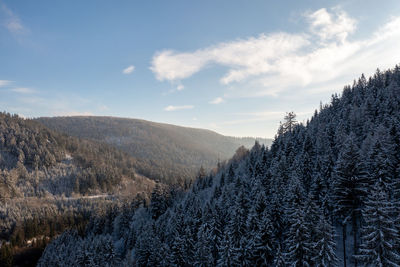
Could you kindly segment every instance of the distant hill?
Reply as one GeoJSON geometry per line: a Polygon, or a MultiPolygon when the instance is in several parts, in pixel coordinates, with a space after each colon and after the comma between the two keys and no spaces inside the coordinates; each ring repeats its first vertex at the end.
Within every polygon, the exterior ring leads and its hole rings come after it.
{"type": "Polygon", "coordinates": [[[0,182],[0,197],[42,197],[48,195],[59,195],[63,194],[68,196],[73,193],[80,194],[94,194],[102,192],[109,192],[124,179],[135,180],[135,159],[123,152],[108,145],[88,140],[83,140],[53,131],[44,126],[36,121],[19,118],[18,116],[4,113],[0,113],[0,174],[3,178],[0,182]]]}
{"type": "Polygon", "coordinates": [[[91,216],[102,214],[111,209],[117,208],[138,199],[145,201],[152,192],[155,182],[138,174],[135,167],[135,159],[124,152],[106,144],[65,135],[52,130],[38,122],[6,113],[0,113],[0,266],[4,266],[4,260],[17,255],[21,258],[40,254],[46,242],[66,229],[83,227],[91,216]],[[23,249],[27,254],[20,253],[23,249]]]}
{"type": "MultiPolygon", "coordinates": [[[[252,147],[257,139],[253,138],[240,138],[224,136],[215,132],[208,130],[176,126],[168,124],[158,123],[143,120],[111,117],[79,116],[73,117],[45,117],[36,119],[50,128],[76,137],[100,141],[110,144],[128,153],[136,159],[136,168],[142,174],[153,179],[168,183],[181,183],[188,178],[194,178],[201,166],[207,169],[215,167],[219,161],[223,161],[232,157],[237,149],[242,145],[248,148],[252,147]]],[[[260,143],[269,146],[273,140],[269,139],[257,138],[260,143]]]]}

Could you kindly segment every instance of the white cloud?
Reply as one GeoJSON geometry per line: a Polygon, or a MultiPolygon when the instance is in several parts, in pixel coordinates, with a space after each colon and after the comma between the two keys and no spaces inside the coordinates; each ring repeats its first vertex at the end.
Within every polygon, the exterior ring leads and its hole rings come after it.
{"type": "Polygon", "coordinates": [[[163,110],[168,111],[172,111],[183,110],[192,109],[195,107],[192,105],[188,105],[176,106],[170,105],[168,106],[163,110]]]}
{"type": "Polygon", "coordinates": [[[129,66],[122,71],[123,74],[130,74],[135,70],[135,66],[131,65],[129,66]]]}
{"type": "Polygon", "coordinates": [[[170,80],[170,81],[183,79],[189,77],[202,69],[208,60],[202,57],[201,50],[193,53],[175,53],[170,50],[166,50],[156,54],[153,58],[152,63],[150,68],[156,75],[157,79],[161,81],[166,80],[170,80]]]}
{"type": "Polygon", "coordinates": [[[295,51],[301,47],[305,46],[308,42],[303,35],[292,35],[284,33],[275,33],[277,34],[267,35],[262,34],[256,38],[252,37],[245,40],[239,40],[220,44],[190,53],[180,53],[170,50],[166,50],[158,53],[153,57],[151,69],[155,74],[158,80],[162,81],[165,80],[173,81],[187,78],[199,71],[208,64],[215,63],[226,66],[231,67],[227,74],[221,80],[222,84],[227,84],[233,81],[240,81],[252,75],[257,75],[270,70],[274,61],[284,55],[295,51]],[[269,61],[269,64],[264,64],[269,61]]]}
{"type": "Polygon", "coordinates": [[[220,104],[226,101],[221,97],[218,97],[209,102],[211,104],[220,104]]]}
{"type": "Polygon", "coordinates": [[[5,16],[4,22],[3,20],[2,22],[3,26],[7,28],[9,32],[13,33],[14,34],[19,34],[27,32],[27,30],[22,23],[18,16],[13,12],[4,4],[0,3],[2,12],[5,16]]]}
{"type": "Polygon", "coordinates": [[[34,89],[25,87],[15,87],[17,88],[13,88],[10,90],[16,93],[23,94],[31,94],[37,92],[34,89]]]}
{"type": "Polygon", "coordinates": [[[179,84],[176,89],[178,90],[176,91],[182,91],[184,88],[185,87],[181,84],[179,84]]]}
{"type": "Polygon", "coordinates": [[[320,37],[323,41],[328,40],[336,39],[342,43],[346,41],[347,36],[351,33],[353,33],[356,28],[356,21],[348,16],[346,13],[339,9],[335,14],[331,14],[324,8],[323,8],[309,14],[304,14],[308,19],[310,23],[310,31],[314,34],[320,37]]]}
{"type": "MultiPolygon", "coordinates": [[[[267,34],[262,34],[258,36],[221,43],[191,52],[180,52],[169,50],[158,52],[154,55],[151,64],[151,69],[158,80],[176,82],[188,78],[208,66],[214,64],[226,67],[227,71],[220,79],[221,84],[228,85],[240,84],[237,89],[229,91],[229,97],[236,97],[279,96],[283,91],[295,89],[300,93],[308,88],[328,88],[327,85],[340,83],[344,85],[362,73],[370,74],[378,67],[382,69],[391,67],[400,62],[400,51],[398,47],[400,40],[400,17],[393,17],[367,38],[350,41],[349,36],[357,30],[357,21],[341,10],[337,8],[330,10],[324,8],[305,14],[305,20],[308,24],[303,32],[295,33],[288,33],[282,32],[267,34]]],[[[341,88],[330,88],[335,91],[341,88]]]]}
{"type": "Polygon", "coordinates": [[[11,85],[11,81],[7,80],[0,80],[0,87],[5,87],[9,85],[10,83],[11,85]]]}

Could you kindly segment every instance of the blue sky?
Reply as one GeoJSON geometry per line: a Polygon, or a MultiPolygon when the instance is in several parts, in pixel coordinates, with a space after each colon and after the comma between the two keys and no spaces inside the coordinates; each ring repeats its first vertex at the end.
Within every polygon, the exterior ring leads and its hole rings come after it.
{"type": "Polygon", "coordinates": [[[370,75],[378,68],[384,69],[393,67],[400,62],[400,1],[363,1],[359,0],[339,1],[126,1],[87,0],[83,1],[44,1],[0,0],[0,109],[27,117],[74,115],[104,115],[137,118],[186,126],[210,129],[226,135],[273,137],[286,111],[296,111],[300,122],[310,117],[321,101],[326,104],[334,92],[340,93],[344,85],[350,83],[362,73],[370,75]]]}

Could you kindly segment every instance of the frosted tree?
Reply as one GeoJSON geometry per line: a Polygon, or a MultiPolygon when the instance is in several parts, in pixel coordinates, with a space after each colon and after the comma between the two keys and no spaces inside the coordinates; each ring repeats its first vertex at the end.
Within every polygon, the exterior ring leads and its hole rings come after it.
{"type": "Polygon", "coordinates": [[[383,185],[392,198],[394,193],[393,191],[396,186],[395,185],[396,165],[394,144],[389,134],[387,129],[382,125],[380,125],[374,134],[374,143],[372,144],[372,148],[369,154],[369,159],[368,163],[369,167],[369,173],[372,179],[373,179],[372,184],[379,180],[383,183],[383,185]]]}
{"type": "Polygon", "coordinates": [[[359,154],[359,149],[356,143],[356,138],[354,134],[350,134],[345,141],[340,152],[333,175],[334,180],[333,189],[333,198],[336,203],[336,208],[335,212],[342,224],[343,228],[343,252],[345,260],[346,258],[346,232],[348,222],[352,221],[354,244],[354,253],[357,251],[358,239],[357,240],[361,208],[366,195],[367,195],[368,185],[365,168],[359,154]]]}
{"type": "Polygon", "coordinates": [[[296,119],[296,115],[293,111],[291,112],[287,112],[284,118],[284,123],[281,124],[279,129],[278,132],[280,134],[287,132],[292,132],[292,131],[294,127],[297,123],[296,119]]]}
{"type": "Polygon", "coordinates": [[[150,209],[152,213],[153,218],[156,219],[163,213],[164,213],[167,208],[167,198],[165,193],[159,183],[157,183],[153,190],[151,197],[150,209]]]}
{"type": "Polygon", "coordinates": [[[384,189],[383,182],[378,180],[366,202],[363,212],[364,223],[362,229],[362,242],[357,256],[354,256],[365,265],[368,266],[400,266],[400,256],[397,251],[397,244],[399,236],[394,223],[392,216],[394,209],[393,204],[389,201],[388,194],[384,189]]]}
{"type": "Polygon", "coordinates": [[[266,210],[259,216],[257,221],[258,225],[257,230],[253,231],[248,231],[253,233],[247,248],[249,252],[250,256],[248,259],[249,266],[267,266],[271,265],[273,260],[274,254],[273,245],[274,247],[273,232],[273,228],[272,223],[266,210]]]}
{"type": "Polygon", "coordinates": [[[310,266],[311,261],[310,256],[312,252],[310,248],[310,233],[304,201],[304,190],[297,176],[292,176],[288,197],[287,208],[289,229],[286,235],[287,237],[285,241],[286,246],[285,255],[285,262],[289,265],[299,267],[310,266]]]}
{"type": "Polygon", "coordinates": [[[288,237],[286,241],[287,249],[285,255],[286,263],[292,266],[301,267],[310,266],[311,261],[310,257],[311,253],[310,244],[310,235],[309,230],[307,226],[305,213],[303,209],[300,207],[295,209],[289,221],[290,225],[291,225],[288,234],[287,232],[288,237]]]}
{"type": "Polygon", "coordinates": [[[228,233],[225,233],[224,237],[223,237],[221,245],[219,249],[219,254],[217,262],[217,266],[233,266],[241,264],[235,260],[237,259],[234,257],[235,251],[235,249],[232,244],[229,237],[228,233]]]}
{"type": "Polygon", "coordinates": [[[313,239],[315,240],[311,247],[314,253],[314,257],[312,258],[313,266],[322,267],[330,267],[337,266],[338,260],[335,251],[336,250],[335,235],[334,230],[328,219],[324,215],[321,211],[320,219],[315,229],[315,233],[316,235],[313,239]]]}

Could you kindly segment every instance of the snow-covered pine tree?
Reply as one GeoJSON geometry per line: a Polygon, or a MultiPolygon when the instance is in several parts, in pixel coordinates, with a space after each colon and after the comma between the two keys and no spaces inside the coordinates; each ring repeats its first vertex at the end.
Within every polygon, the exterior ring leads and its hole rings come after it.
{"type": "Polygon", "coordinates": [[[257,218],[257,228],[252,231],[252,235],[247,247],[247,250],[250,257],[247,260],[248,266],[269,266],[272,264],[274,256],[274,249],[273,228],[272,223],[269,217],[267,210],[264,210],[257,218]]]}
{"type": "Polygon", "coordinates": [[[358,243],[358,228],[361,215],[361,208],[366,197],[369,186],[365,168],[366,168],[359,154],[359,149],[356,143],[356,137],[352,132],[342,145],[334,171],[333,176],[334,183],[333,186],[333,198],[336,203],[336,215],[343,227],[343,254],[346,259],[346,231],[348,222],[352,221],[353,243],[354,247],[353,250],[356,254],[358,243]]]}
{"type": "Polygon", "coordinates": [[[369,169],[369,174],[372,179],[372,186],[376,181],[380,180],[385,189],[389,194],[390,199],[393,199],[395,185],[396,165],[394,145],[394,142],[392,141],[388,131],[383,125],[380,125],[375,132],[374,135],[372,147],[369,154],[369,163],[368,161],[369,169]]]}
{"type": "Polygon", "coordinates": [[[400,266],[400,256],[397,251],[397,244],[399,236],[392,216],[394,209],[393,205],[390,201],[388,195],[383,185],[383,182],[378,180],[375,184],[372,191],[365,204],[363,211],[363,215],[364,221],[362,229],[362,242],[358,253],[355,257],[366,266],[376,266],[383,267],[387,266],[396,267],[400,266]]]}
{"type": "Polygon", "coordinates": [[[286,234],[286,238],[285,243],[286,247],[285,254],[285,261],[289,266],[298,267],[302,267],[311,266],[311,260],[310,235],[310,231],[306,216],[306,210],[304,196],[305,195],[304,190],[297,176],[295,174],[291,176],[290,188],[288,192],[287,210],[289,230],[286,234]]]}
{"type": "Polygon", "coordinates": [[[323,211],[321,210],[318,223],[315,228],[315,237],[313,237],[314,241],[311,247],[314,253],[312,260],[313,262],[313,266],[320,267],[331,267],[338,266],[338,260],[336,254],[336,248],[334,228],[332,226],[329,219],[325,216],[323,211]]]}

